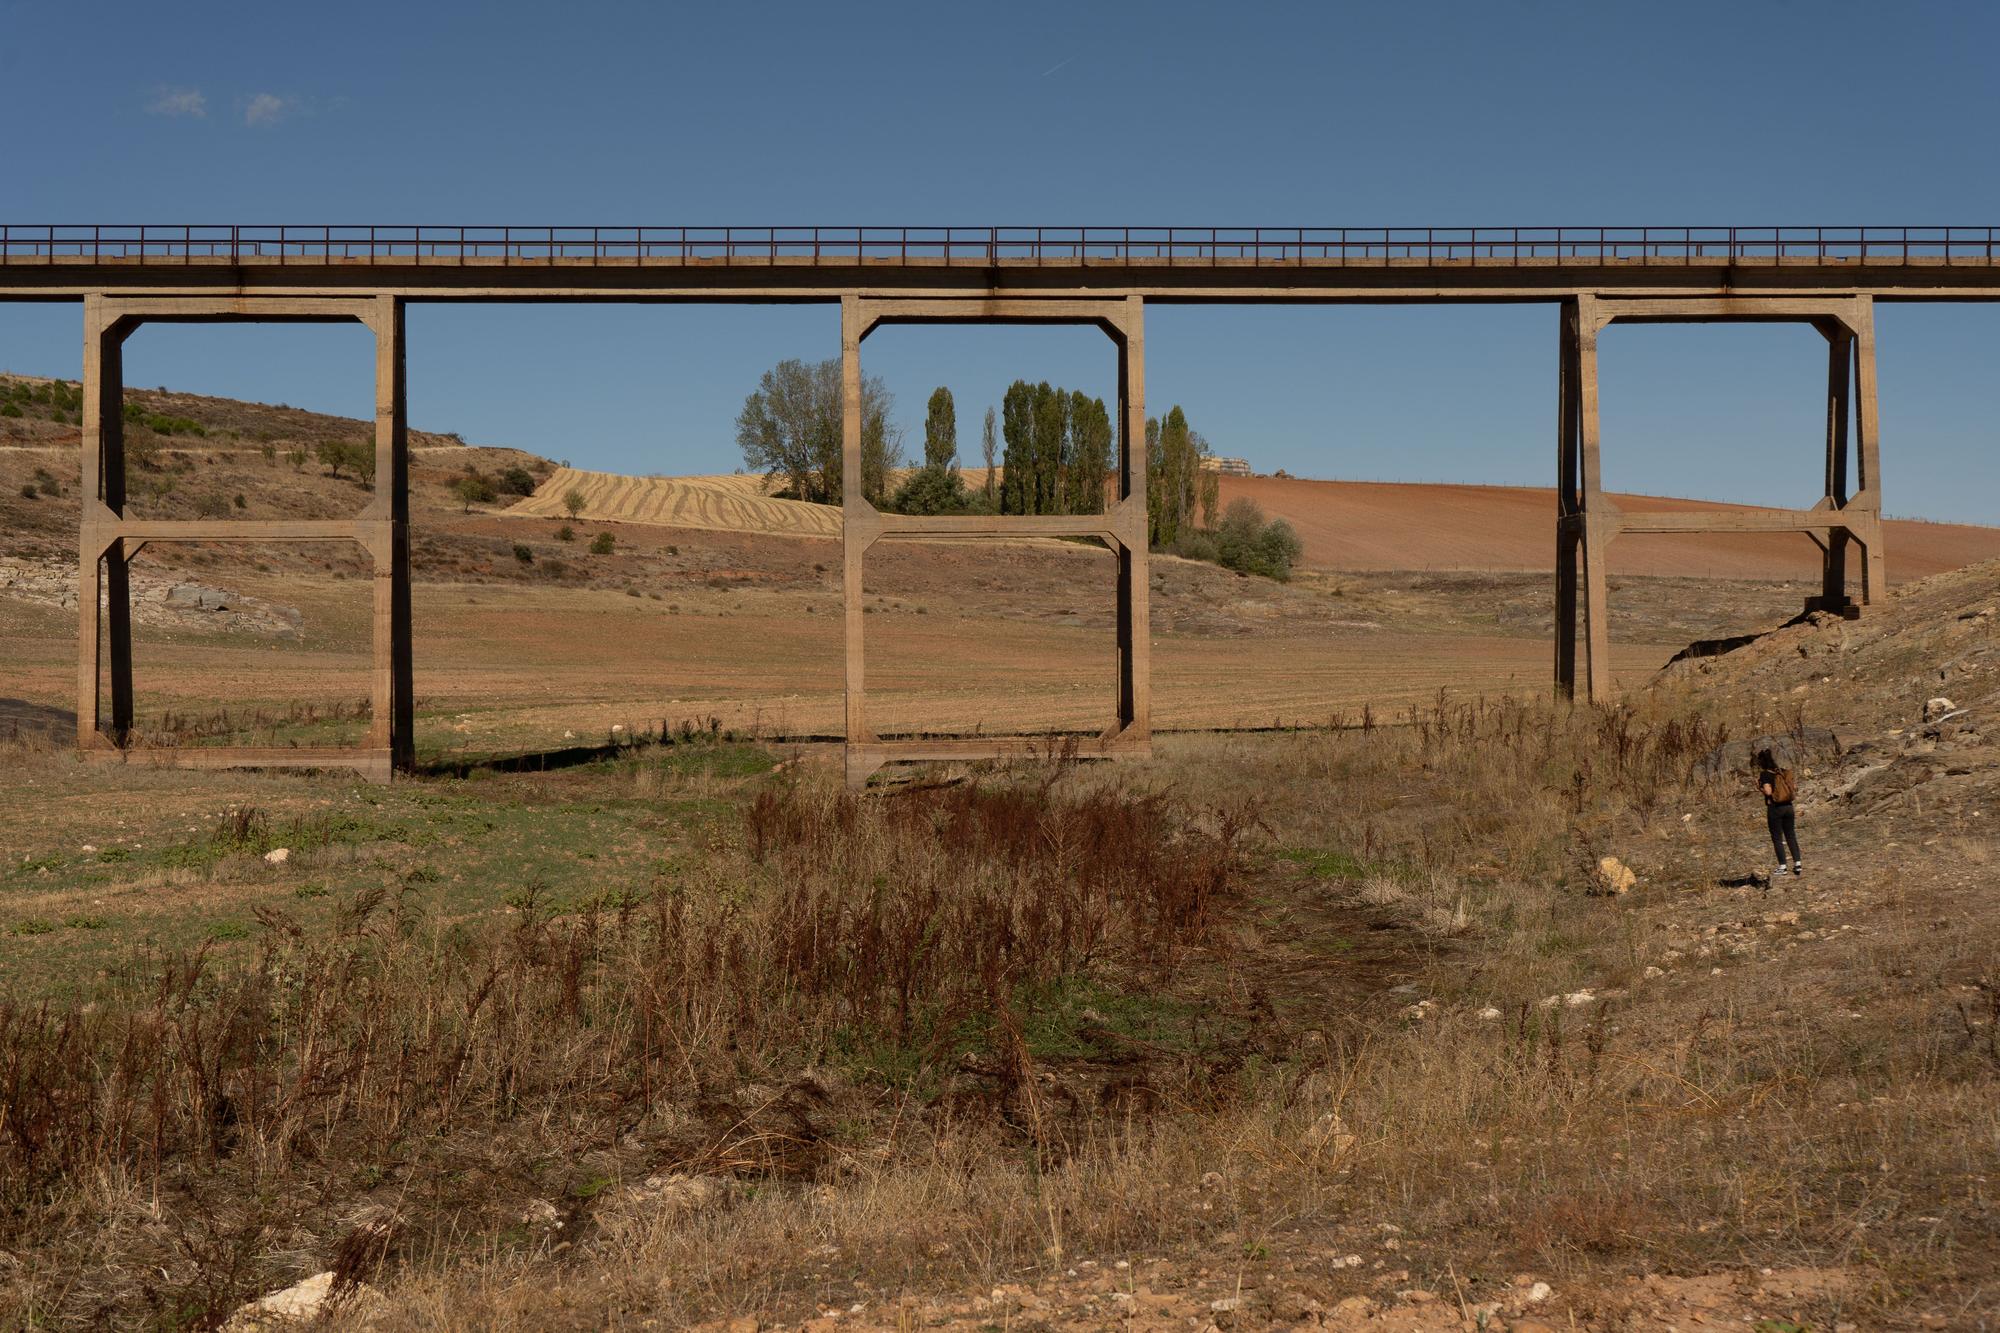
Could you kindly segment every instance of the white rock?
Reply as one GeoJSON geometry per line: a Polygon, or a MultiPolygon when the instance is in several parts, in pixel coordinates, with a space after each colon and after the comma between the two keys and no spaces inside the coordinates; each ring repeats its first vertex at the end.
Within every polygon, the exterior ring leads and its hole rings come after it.
{"type": "Polygon", "coordinates": [[[1648,965],[1643,974],[1646,979],[1658,979],[1664,977],[1666,974],[1664,970],[1657,966],[1648,965]]]}
{"type": "Polygon", "coordinates": [[[1926,722],[1931,722],[1948,713],[1953,712],[1956,708],[1955,703],[1948,698],[1940,696],[1929,699],[1924,706],[1922,719],[1926,722]]]}
{"type": "Polygon", "coordinates": [[[1552,1288],[1545,1282],[1537,1281],[1530,1287],[1525,1296],[1525,1300],[1530,1304],[1536,1304],[1548,1300],[1553,1293],[1552,1288]]]}
{"type": "Polygon", "coordinates": [[[337,1305],[344,1307],[373,1302],[380,1297],[372,1288],[359,1284],[341,1293],[337,1301],[334,1292],[335,1274],[330,1270],[313,1275],[292,1286],[260,1298],[237,1309],[223,1326],[223,1333],[252,1333],[300,1326],[317,1319],[337,1305]]]}
{"type": "Polygon", "coordinates": [[[276,848],[267,852],[263,859],[269,864],[275,866],[286,864],[291,853],[288,848],[276,848]]]}
{"type": "Polygon", "coordinates": [[[93,845],[89,844],[85,844],[80,848],[81,854],[94,854],[98,849],[93,845]]]}
{"type": "Polygon", "coordinates": [[[1589,988],[1563,995],[1563,1004],[1567,1007],[1578,1007],[1595,1002],[1598,998],[1589,988]]]}
{"type": "Polygon", "coordinates": [[[641,1186],[629,1192],[635,1199],[656,1204],[668,1212],[694,1211],[714,1200],[719,1194],[716,1184],[708,1178],[673,1173],[649,1176],[641,1186]]]}
{"type": "Polygon", "coordinates": [[[1214,1300],[1210,1302],[1210,1309],[1215,1312],[1230,1312],[1239,1309],[1243,1303],[1241,1297],[1228,1297],[1214,1300]]]}
{"type": "Polygon", "coordinates": [[[1488,1006],[1478,1011],[1477,1017],[1482,1020],[1489,1021],[1498,1019],[1502,1017],[1502,1010],[1492,1006],[1488,1006]]]}
{"type": "Polygon", "coordinates": [[[565,730],[562,736],[563,740],[572,740],[576,738],[576,733],[572,730],[565,730]]]}

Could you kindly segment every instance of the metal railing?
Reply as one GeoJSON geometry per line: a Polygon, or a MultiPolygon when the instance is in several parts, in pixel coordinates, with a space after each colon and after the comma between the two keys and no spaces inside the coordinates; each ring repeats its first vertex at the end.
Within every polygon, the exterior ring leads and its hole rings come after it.
{"type": "Polygon", "coordinates": [[[1291,228],[1085,227],[777,227],[62,225],[0,225],[0,264],[555,265],[611,266],[644,264],[1070,266],[1106,265],[1259,266],[1442,264],[1485,266],[1567,263],[1670,265],[1928,263],[1992,265],[2000,227],[1721,227],[1291,228]]]}

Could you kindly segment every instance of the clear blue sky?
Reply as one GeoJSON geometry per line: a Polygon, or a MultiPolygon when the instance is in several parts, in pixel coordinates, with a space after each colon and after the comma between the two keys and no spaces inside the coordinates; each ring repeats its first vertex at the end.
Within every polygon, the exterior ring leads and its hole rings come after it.
{"type": "MultiPolygon", "coordinates": [[[[558,5],[0,3],[0,216],[10,222],[728,223],[1297,225],[2000,224],[1998,9],[1983,4],[1439,4],[558,5]]],[[[1551,307],[1158,309],[1149,318],[1149,409],[1180,403],[1218,451],[1311,476],[1548,484],[1554,467],[1555,315],[1551,307]]],[[[733,418],[760,371],[778,358],[834,355],[836,318],[827,307],[415,307],[408,322],[414,423],[616,470],[686,472],[734,467],[733,418]]],[[[1606,481],[1619,488],[1779,503],[1809,503],[1818,483],[1824,346],[1809,328],[1614,328],[1602,349],[1606,481]]],[[[1891,306],[1878,314],[1887,508],[1898,514],[2000,522],[1999,306],[1891,306]]],[[[366,339],[357,330],[148,328],[128,351],[129,380],[365,415],[370,401],[366,339]]],[[[930,389],[952,386],[968,454],[983,410],[1016,375],[1111,392],[1110,345],[1086,330],[898,330],[871,337],[864,361],[889,381],[914,445],[930,389]]],[[[80,360],[75,307],[0,305],[0,368],[75,376],[80,360]]]]}

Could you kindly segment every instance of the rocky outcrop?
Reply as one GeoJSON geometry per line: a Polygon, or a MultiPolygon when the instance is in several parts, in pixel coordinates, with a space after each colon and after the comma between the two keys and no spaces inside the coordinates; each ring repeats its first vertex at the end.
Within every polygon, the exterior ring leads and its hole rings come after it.
{"type": "MultiPolygon", "coordinates": [[[[304,638],[303,615],[298,609],[251,596],[159,574],[134,572],[131,580],[133,615],[137,624],[173,628],[211,627],[245,631],[283,639],[304,638]]],[[[0,565],[0,595],[72,612],[77,607],[77,574],[70,562],[48,559],[26,559],[0,565]]]]}

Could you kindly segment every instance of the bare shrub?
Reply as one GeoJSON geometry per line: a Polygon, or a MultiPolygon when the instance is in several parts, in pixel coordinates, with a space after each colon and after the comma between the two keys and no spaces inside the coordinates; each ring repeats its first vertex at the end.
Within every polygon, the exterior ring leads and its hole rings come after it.
{"type": "MultiPolygon", "coordinates": [[[[220,968],[206,949],[144,961],[87,1003],[0,999],[0,1244],[64,1268],[47,1244],[108,1206],[103,1180],[144,1181],[183,1234],[148,1226],[117,1232],[98,1268],[212,1317],[274,1274],[285,1208],[216,1210],[202,1200],[286,1198],[309,1182],[328,1235],[358,1179],[394,1171],[404,1183],[404,1208],[449,1218],[464,1163],[618,1139],[619,1127],[673,1105],[663,1164],[691,1172],[811,1178],[824,1167],[829,1140],[809,1097],[781,1091],[804,1068],[845,1063],[895,1087],[934,1083],[970,1050],[998,1053],[1002,1106],[1025,1077],[1016,996],[1026,986],[1128,966],[1162,968],[1209,924],[1239,865],[1243,821],[1225,813],[1205,822],[1164,796],[1068,790],[1050,773],[862,802],[822,781],[768,785],[747,806],[749,857],[717,857],[729,880],[689,879],[646,893],[614,891],[565,915],[551,915],[530,883],[506,927],[467,928],[378,889],[359,893],[327,928],[310,931],[274,908],[258,909],[263,935],[251,966],[220,968]],[[760,1078],[779,1088],[755,1115],[706,1120],[699,1109],[718,1094],[760,1078]]],[[[233,807],[188,854],[196,861],[263,850],[278,836],[263,810],[233,807]]],[[[291,845],[323,846],[335,831],[293,822],[291,845]]],[[[122,1305],[154,1299],[125,1286],[111,1294],[122,1305]]]]}

